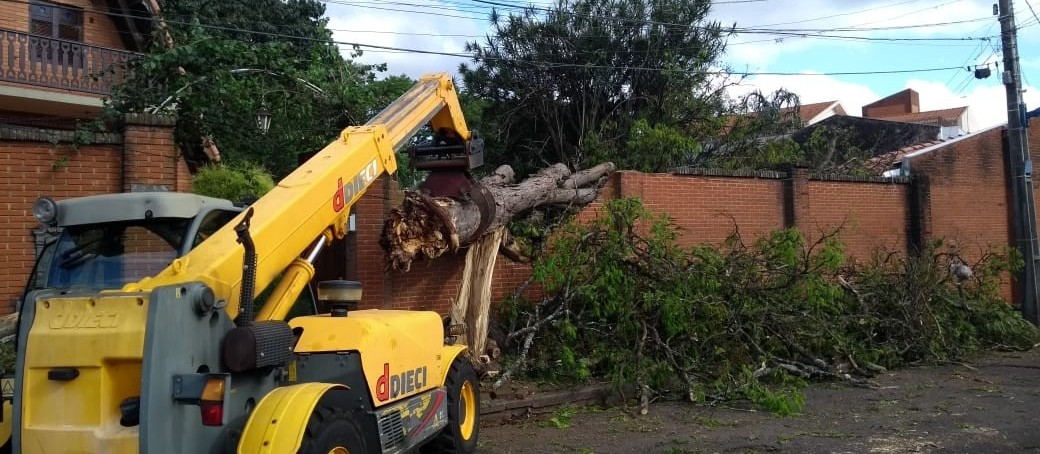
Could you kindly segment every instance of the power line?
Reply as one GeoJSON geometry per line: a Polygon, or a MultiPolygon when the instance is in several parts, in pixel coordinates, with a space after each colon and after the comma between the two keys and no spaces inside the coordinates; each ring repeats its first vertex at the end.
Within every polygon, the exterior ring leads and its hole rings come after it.
{"type": "Polygon", "coordinates": [[[992,20],[988,17],[981,17],[979,18],[969,19],[954,21],[931,23],[887,26],[863,28],[856,26],[828,28],[829,29],[775,29],[779,31],[792,32],[852,32],[883,31],[935,27],[953,25],[992,20]]]}
{"type": "MultiPolygon", "coordinates": [[[[579,14],[550,8],[542,8],[528,7],[524,10],[534,10],[546,12],[551,12],[589,19],[609,20],[635,24],[639,26],[652,25],[670,27],[686,28],[709,29],[709,27],[687,24],[681,24],[648,20],[635,20],[609,16],[579,14]]],[[[796,35],[804,31],[823,32],[828,32],[834,29],[778,29],[739,27],[733,27],[727,30],[719,27],[718,31],[731,31],[738,34],[757,34],[796,35]]],[[[862,39],[897,40],[929,41],[936,40],[954,40],[981,39],[976,37],[958,38],[877,38],[857,37],[862,39]]],[[[515,7],[515,6],[493,0],[469,0],[478,3],[496,6],[515,7]]],[[[873,31],[868,28],[861,28],[853,31],[873,31]]],[[[885,29],[888,27],[880,27],[877,29],[885,29]]]]}
{"type": "MultiPolygon", "coordinates": [[[[962,66],[966,65],[973,60],[977,60],[986,50],[987,43],[983,42],[979,44],[979,48],[978,53],[970,57],[963,62],[962,66]]],[[[944,85],[949,86],[959,75],[963,77],[963,73],[954,73],[950,78],[944,85]]],[[[987,34],[996,24],[995,22],[991,22],[986,29],[987,34]]],[[[979,29],[975,30],[978,31],[979,29]]]]}
{"type": "MultiPolygon", "coordinates": [[[[883,38],[824,34],[825,32],[836,31],[862,32],[867,31],[906,29],[950,25],[984,20],[988,18],[970,19],[971,20],[884,27],[849,29],[764,29],[736,28],[732,30],[738,34],[762,34],[811,38],[822,38],[888,42],[899,41],[921,42],[938,41],[958,41],[987,40],[994,37],[985,36],[981,37],[968,37],[902,38],[897,37],[883,38]]],[[[321,0],[325,3],[407,13],[436,15],[440,17],[451,17],[465,19],[477,19],[471,16],[461,16],[425,11],[406,10],[373,6],[359,3],[340,0],[321,0]]],[[[631,27],[640,27],[647,24],[705,29],[709,27],[691,25],[673,24],[664,22],[625,20],[626,22],[632,23],[631,27]]],[[[618,18],[602,16],[586,16],[573,13],[565,13],[575,16],[601,19],[618,20],[624,20],[618,18]]],[[[419,5],[411,3],[391,2],[385,2],[390,4],[433,7],[428,5],[419,5]]],[[[500,3],[487,0],[469,0],[480,3],[500,3]]],[[[420,36],[447,36],[445,35],[413,33],[420,36]]],[[[737,4],[741,1],[734,0],[737,4]]],[[[719,31],[727,31],[720,28],[719,31]]],[[[382,32],[393,34],[393,32],[382,32]]]]}
{"type": "MultiPolygon", "coordinates": [[[[372,9],[385,11],[389,11],[439,16],[440,17],[448,17],[475,20],[482,20],[484,17],[447,14],[439,12],[427,11],[420,11],[404,9],[393,8],[373,6],[354,2],[330,0],[318,0],[324,3],[328,3],[355,7],[372,9]]],[[[414,6],[428,7],[431,5],[416,5],[414,6]]],[[[467,11],[455,10],[461,12],[469,12],[467,11]]]]}
{"type": "Polygon", "coordinates": [[[1029,1],[1030,0],[1024,0],[1031,13],[1032,13],[1036,23],[1040,23],[1040,17],[1037,16],[1037,14],[1031,5],[1029,1]]]}
{"type": "Polygon", "coordinates": [[[899,2],[872,8],[849,12],[801,20],[795,21],[769,24],[755,25],[749,27],[766,27],[780,25],[788,25],[815,21],[847,16],[884,9],[889,7],[918,2],[919,0],[908,0],[899,2]]]}
{"type": "MultiPolygon", "coordinates": [[[[614,70],[653,71],[660,72],[683,73],[696,72],[700,74],[713,75],[769,76],[827,76],[850,75],[874,75],[916,73],[944,71],[962,68],[961,66],[951,67],[924,68],[889,70],[816,72],[811,73],[801,72],[779,72],[727,71],[710,70],[696,71],[651,67],[602,65],[551,62],[534,60],[523,60],[499,58],[477,57],[471,55],[431,51],[423,51],[425,53],[464,58],[474,58],[474,60],[501,61],[509,61],[538,67],[551,68],[607,69],[614,70]]],[[[404,53],[413,53],[415,50],[383,47],[382,49],[404,53]]]]}
{"type": "Polygon", "coordinates": [[[938,8],[956,3],[958,3],[963,0],[953,0],[953,1],[916,10],[893,17],[858,24],[855,26],[867,25],[892,20],[898,19],[925,11],[938,8]]]}
{"type": "MultiPolygon", "coordinates": [[[[248,33],[264,36],[332,44],[411,53],[447,56],[462,58],[474,58],[480,60],[514,61],[518,63],[549,68],[563,68],[572,67],[588,69],[604,69],[669,72],[691,72],[689,71],[664,68],[625,66],[595,65],[576,64],[540,61],[528,61],[509,59],[478,57],[468,54],[389,46],[296,36],[272,32],[264,32],[224,26],[206,25],[205,27],[219,30],[248,33]]],[[[846,71],[811,73],[771,72],[696,71],[699,73],[717,75],[733,75],[810,76],[861,75],[872,75],[929,72],[949,70],[960,67],[945,67],[941,68],[924,68],[872,71],[846,71]]],[[[168,24],[185,25],[192,25],[191,23],[171,20],[166,20],[168,24]]],[[[113,13],[109,15],[137,18],[142,18],[142,16],[113,13]]],[[[4,0],[12,3],[30,4],[28,0],[4,0]]]]}

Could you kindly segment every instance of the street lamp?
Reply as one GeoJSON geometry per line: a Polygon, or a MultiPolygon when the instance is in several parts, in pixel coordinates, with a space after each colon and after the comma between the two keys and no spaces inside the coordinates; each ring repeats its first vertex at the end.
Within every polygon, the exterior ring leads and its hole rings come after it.
{"type": "Polygon", "coordinates": [[[266,135],[270,128],[271,120],[272,116],[270,112],[265,108],[267,107],[262,104],[256,113],[256,124],[259,131],[261,135],[266,135]]]}

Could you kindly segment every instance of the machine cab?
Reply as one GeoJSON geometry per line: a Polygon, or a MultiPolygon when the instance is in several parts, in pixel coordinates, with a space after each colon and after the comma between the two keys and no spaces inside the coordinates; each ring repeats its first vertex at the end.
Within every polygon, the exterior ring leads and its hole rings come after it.
{"type": "Polygon", "coordinates": [[[226,200],[185,193],[148,192],[114,194],[84,197],[56,202],[48,198],[40,198],[33,207],[34,216],[45,225],[56,229],[60,233],[48,240],[38,257],[25,291],[45,289],[71,289],[110,290],[158,273],[178,257],[185,255],[244,209],[226,200]]]}

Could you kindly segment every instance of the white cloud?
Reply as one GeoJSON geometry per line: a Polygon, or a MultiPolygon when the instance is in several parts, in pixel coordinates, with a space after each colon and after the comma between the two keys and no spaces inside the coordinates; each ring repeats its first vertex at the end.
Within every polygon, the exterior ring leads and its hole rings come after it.
{"type": "MultiPolygon", "coordinates": [[[[889,0],[872,0],[851,2],[847,0],[803,0],[794,5],[790,2],[765,2],[724,4],[713,6],[710,17],[724,24],[736,23],[738,27],[800,29],[862,28],[868,29],[951,22],[986,18],[991,16],[992,0],[946,0],[938,3],[915,0],[896,2],[889,0]]],[[[904,29],[923,34],[938,34],[952,31],[963,32],[967,29],[962,23],[948,26],[935,26],[904,29]]],[[[967,30],[976,27],[969,24],[967,30]]]]}
{"type": "MultiPolygon", "coordinates": [[[[997,20],[991,14],[992,0],[798,0],[722,4],[714,6],[710,18],[725,24],[737,23],[739,27],[822,29],[853,26],[874,27],[946,22],[983,18],[987,20],[949,26],[863,32],[860,36],[957,36],[995,34],[997,20]]],[[[850,115],[860,115],[861,106],[891,94],[886,87],[882,93],[876,86],[905,86],[920,91],[923,110],[969,105],[973,118],[972,130],[1006,121],[1004,89],[999,83],[999,72],[995,70],[990,79],[975,82],[960,96],[952,93],[964,79],[956,77],[948,88],[941,83],[947,81],[949,73],[943,73],[934,80],[916,79],[903,83],[902,74],[871,79],[872,86],[847,82],[832,76],[755,76],[728,91],[736,96],[757,88],[768,93],[782,87],[799,94],[802,104],[838,100],[850,115]]],[[[457,11],[458,3],[431,2],[410,9],[428,14],[363,7],[330,2],[326,5],[335,40],[409,49],[417,49],[449,53],[463,53],[466,41],[481,40],[489,28],[484,14],[475,10],[457,11]]],[[[725,58],[738,71],[786,70],[774,66],[798,59],[811,61],[800,69],[833,70],[860,70],[866,63],[857,59],[859,49],[872,49],[877,43],[787,37],[780,41],[770,41],[771,36],[747,34],[733,37],[725,58]],[[742,46],[737,42],[762,41],[742,46]]],[[[363,63],[388,63],[388,73],[416,77],[429,72],[454,72],[465,58],[364,49],[363,63]]],[[[968,43],[963,47],[891,46],[892,56],[920,55],[920,66],[932,66],[983,63],[969,57],[977,54],[990,55],[987,50],[968,43]],[[941,63],[931,64],[937,57],[941,63]]],[[[1040,57],[1031,43],[1040,41],[1034,25],[1019,34],[1021,58],[1026,83],[1039,81],[1040,57]]],[[[1030,108],[1040,107],[1040,90],[1027,85],[1025,97],[1030,108]]],[[[1018,1],[1019,25],[1028,24],[1032,18],[1022,1],[1018,1]]],[[[998,54],[989,56],[988,61],[1000,59],[998,54]]]]}
{"type": "MultiPolygon", "coordinates": [[[[394,48],[458,54],[464,54],[465,43],[485,34],[484,23],[477,19],[399,12],[376,9],[366,9],[330,3],[326,6],[330,28],[336,41],[368,44],[394,48]]],[[[405,74],[414,78],[433,72],[446,72],[454,74],[458,66],[465,58],[441,55],[368,48],[362,47],[363,55],[358,60],[365,63],[387,63],[388,69],[387,73],[391,75],[405,74]]],[[[349,46],[341,46],[344,55],[348,57],[351,51],[349,46]]],[[[426,12],[437,11],[429,9],[431,5],[421,10],[426,12]]]]}
{"type": "MultiPolygon", "coordinates": [[[[917,0],[898,2],[886,1],[802,0],[796,6],[783,2],[743,3],[716,5],[709,18],[725,25],[735,24],[739,28],[790,30],[794,32],[812,34],[816,31],[840,28],[861,28],[869,30],[860,32],[842,31],[823,32],[827,35],[879,38],[884,37],[983,36],[998,31],[996,19],[991,16],[991,4],[989,0],[949,0],[936,4],[925,4],[917,0]],[[950,25],[881,30],[876,28],[902,27],[964,21],[970,21],[950,25]]],[[[746,33],[731,38],[727,51],[727,60],[741,67],[745,65],[754,70],[764,68],[787,56],[801,54],[825,47],[839,45],[844,49],[852,51],[872,45],[869,41],[841,40],[830,37],[807,37],[746,33]]]]}

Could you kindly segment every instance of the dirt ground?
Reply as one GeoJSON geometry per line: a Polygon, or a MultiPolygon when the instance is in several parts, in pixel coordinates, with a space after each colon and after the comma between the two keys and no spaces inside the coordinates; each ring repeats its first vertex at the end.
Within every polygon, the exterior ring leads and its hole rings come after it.
{"type": "Polygon", "coordinates": [[[1027,352],[996,352],[980,355],[959,364],[902,369],[876,377],[881,389],[868,389],[832,384],[815,385],[806,390],[806,404],[800,416],[777,417],[758,411],[715,408],[684,403],[654,403],[648,415],[640,416],[621,408],[559,407],[551,411],[502,423],[489,420],[480,430],[479,452],[508,454],[531,453],[875,453],[1040,453],[1040,347],[1027,352]]]}

